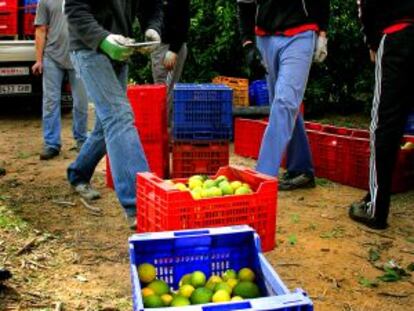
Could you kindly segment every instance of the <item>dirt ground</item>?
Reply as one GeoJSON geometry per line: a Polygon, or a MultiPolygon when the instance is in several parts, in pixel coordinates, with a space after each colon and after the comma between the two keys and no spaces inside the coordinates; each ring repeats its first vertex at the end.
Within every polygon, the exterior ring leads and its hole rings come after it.
{"type": "MultiPolygon", "coordinates": [[[[40,117],[25,113],[0,115],[0,165],[7,170],[7,174],[0,178],[0,265],[12,270],[14,277],[0,288],[0,310],[131,310],[131,301],[127,239],[130,234],[114,193],[105,187],[105,164],[101,163],[92,183],[103,193],[103,198],[93,205],[104,211],[100,216],[85,208],[71,190],[65,178],[66,167],[76,157],[76,152],[71,149],[74,145],[71,135],[70,115],[65,115],[63,123],[63,153],[56,159],[40,163],[38,156],[42,143],[40,117]]],[[[414,192],[394,196],[389,229],[382,232],[376,232],[354,224],[347,218],[347,207],[349,203],[362,197],[363,191],[318,179],[318,185],[315,189],[279,194],[277,224],[277,248],[265,255],[290,289],[303,288],[314,301],[315,310],[395,311],[414,310],[414,280],[410,276],[396,282],[377,281],[378,287],[369,287],[371,281],[384,274],[380,268],[386,261],[393,260],[405,269],[414,259],[414,192]]],[[[253,166],[255,162],[232,155],[231,163],[253,166]]]]}

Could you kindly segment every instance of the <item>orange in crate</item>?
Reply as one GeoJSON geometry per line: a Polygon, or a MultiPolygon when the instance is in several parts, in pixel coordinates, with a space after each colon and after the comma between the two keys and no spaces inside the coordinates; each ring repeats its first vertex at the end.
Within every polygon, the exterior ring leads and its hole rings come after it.
{"type": "Polygon", "coordinates": [[[249,106],[249,84],[248,79],[221,76],[217,76],[211,81],[215,84],[222,84],[226,85],[232,89],[233,89],[233,106],[240,106],[245,107],[249,106]]]}
{"type": "MultiPolygon", "coordinates": [[[[137,232],[155,232],[186,229],[206,228],[226,226],[247,224],[253,227],[261,237],[263,251],[271,251],[275,246],[276,219],[277,201],[277,179],[254,171],[247,168],[236,166],[227,166],[219,169],[213,179],[221,175],[226,176],[230,181],[237,180],[249,184],[254,193],[242,195],[232,195],[194,200],[190,191],[179,191],[173,183],[166,181],[151,173],[137,173],[137,232]]],[[[173,179],[174,183],[181,182],[185,183],[187,179],[173,179]]]]}

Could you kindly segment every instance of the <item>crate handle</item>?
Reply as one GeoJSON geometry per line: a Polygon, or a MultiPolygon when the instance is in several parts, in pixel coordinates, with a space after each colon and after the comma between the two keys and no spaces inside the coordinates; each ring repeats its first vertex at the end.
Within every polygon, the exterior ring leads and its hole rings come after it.
{"type": "Polygon", "coordinates": [[[194,231],[176,232],[174,232],[174,236],[181,237],[185,236],[189,236],[205,234],[209,234],[211,232],[208,230],[194,230],[194,231]]]}
{"type": "Polygon", "coordinates": [[[205,311],[227,311],[236,310],[251,309],[252,307],[250,303],[251,302],[241,302],[239,303],[228,304],[218,305],[214,305],[202,307],[202,310],[205,311]]]}

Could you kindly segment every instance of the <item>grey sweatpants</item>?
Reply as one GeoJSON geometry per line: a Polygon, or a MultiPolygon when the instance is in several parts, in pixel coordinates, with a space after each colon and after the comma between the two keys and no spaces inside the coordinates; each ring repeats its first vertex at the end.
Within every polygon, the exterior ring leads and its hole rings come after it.
{"type": "Polygon", "coordinates": [[[169,44],[162,43],[155,51],[151,53],[152,71],[153,79],[154,83],[159,83],[168,85],[167,86],[168,124],[171,125],[172,112],[173,100],[173,93],[174,85],[180,80],[184,65],[187,55],[187,46],[185,42],[179,51],[176,65],[172,71],[169,71],[165,68],[163,63],[165,56],[169,49],[169,44]]]}

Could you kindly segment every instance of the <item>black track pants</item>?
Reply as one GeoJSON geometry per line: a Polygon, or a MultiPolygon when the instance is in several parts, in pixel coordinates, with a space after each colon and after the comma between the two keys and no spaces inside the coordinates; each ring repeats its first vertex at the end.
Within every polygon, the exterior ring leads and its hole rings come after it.
{"type": "Polygon", "coordinates": [[[389,211],[392,175],[409,111],[414,107],[414,26],[409,26],[402,31],[384,36],[377,54],[376,69],[376,84],[372,112],[371,135],[370,189],[371,215],[379,222],[386,222],[389,211]]]}

